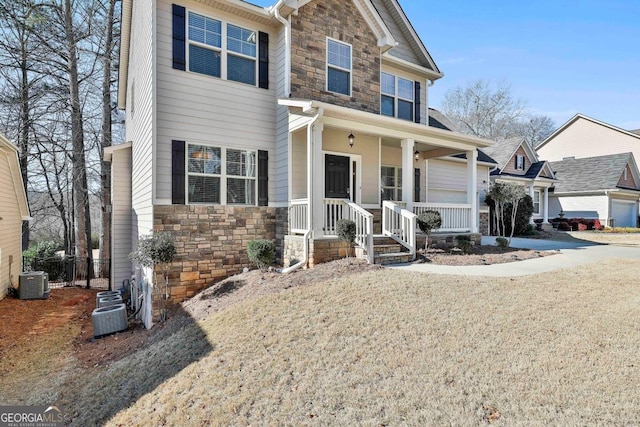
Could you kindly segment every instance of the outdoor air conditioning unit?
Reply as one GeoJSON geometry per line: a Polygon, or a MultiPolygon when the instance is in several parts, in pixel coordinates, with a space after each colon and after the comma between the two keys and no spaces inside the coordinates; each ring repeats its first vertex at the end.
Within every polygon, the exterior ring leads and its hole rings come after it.
{"type": "Polygon", "coordinates": [[[20,273],[19,278],[19,299],[42,299],[48,297],[49,293],[48,278],[48,273],[41,271],[28,272],[20,273]]]}
{"type": "Polygon", "coordinates": [[[94,337],[106,335],[124,330],[128,327],[128,322],[126,308],[125,304],[119,304],[117,305],[112,305],[95,309],[92,314],[92,319],[94,331],[94,337]]]}

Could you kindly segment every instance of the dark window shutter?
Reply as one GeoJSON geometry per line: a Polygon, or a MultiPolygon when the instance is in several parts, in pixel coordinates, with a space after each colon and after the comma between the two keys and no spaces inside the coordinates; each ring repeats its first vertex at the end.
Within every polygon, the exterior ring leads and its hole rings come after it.
{"type": "Polygon", "coordinates": [[[264,89],[268,89],[269,87],[269,33],[259,32],[259,87],[264,89]]]}
{"type": "Polygon", "coordinates": [[[414,85],[415,96],[414,97],[414,104],[415,108],[414,119],[415,123],[420,123],[421,121],[421,83],[417,80],[414,85]]]}
{"type": "Polygon", "coordinates": [[[186,18],[185,7],[173,4],[172,10],[173,16],[172,20],[173,30],[173,69],[186,70],[186,18]]]}
{"type": "Polygon", "coordinates": [[[172,204],[185,204],[185,141],[172,140],[172,204]]]}
{"type": "Polygon", "coordinates": [[[419,168],[415,168],[414,171],[414,202],[420,202],[421,184],[421,171],[419,168]]]}
{"type": "Polygon", "coordinates": [[[259,150],[258,153],[258,206],[268,206],[268,151],[259,150]]]}

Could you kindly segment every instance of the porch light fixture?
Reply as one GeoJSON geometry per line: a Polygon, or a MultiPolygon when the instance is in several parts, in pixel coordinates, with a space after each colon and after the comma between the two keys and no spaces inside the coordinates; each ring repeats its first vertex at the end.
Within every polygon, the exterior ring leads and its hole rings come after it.
{"type": "Polygon", "coordinates": [[[419,151],[416,150],[414,153],[415,160],[418,161],[420,159],[420,155],[419,151]]]}
{"type": "Polygon", "coordinates": [[[353,148],[355,137],[353,134],[354,133],[350,133],[348,137],[348,142],[351,148],[352,146],[353,148]]]}

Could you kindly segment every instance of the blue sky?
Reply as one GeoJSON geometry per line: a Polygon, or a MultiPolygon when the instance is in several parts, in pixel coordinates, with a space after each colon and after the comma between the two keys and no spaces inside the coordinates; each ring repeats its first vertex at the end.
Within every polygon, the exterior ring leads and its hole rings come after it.
{"type": "MultiPolygon", "coordinates": [[[[511,85],[514,95],[525,100],[533,113],[551,116],[559,127],[576,113],[580,113],[625,129],[640,129],[640,1],[632,0],[595,1],[591,0],[540,0],[536,1],[476,0],[436,1],[414,0],[399,0],[402,6],[428,50],[445,76],[436,82],[430,93],[430,106],[437,108],[446,90],[479,79],[507,80],[511,85]]],[[[253,0],[253,3],[266,6],[276,1],[253,0]]]]}

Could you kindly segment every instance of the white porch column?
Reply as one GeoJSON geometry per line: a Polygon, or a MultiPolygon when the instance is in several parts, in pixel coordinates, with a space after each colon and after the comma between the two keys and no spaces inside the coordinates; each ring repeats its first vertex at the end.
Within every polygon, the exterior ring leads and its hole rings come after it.
{"type": "Polygon", "coordinates": [[[543,223],[547,224],[548,222],[549,208],[548,203],[549,205],[549,188],[545,187],[544,193],[544,197],[543,218],[543,223]]]}
{"type": "Polygon", "coordinates": [[[471,205],[470,221],[471,233],[478,233],[478,206],[476,193],[477,191],[477,150],[466,151],[467,163],[467,204],[471,205]]]}
{"type": "Polygon", "coordinates": [[[405,139],[401,141],[402,153],[402,199],[406,204],[406,210],[413,211],[414,180],[414,153],[415,141],[411,139],[405,139]]]}
{"type": "MultiPolygon", "coordinates": [[[[534,196],[534,187],[532,183],[528,188],[529,192],[529,195],[531,198],[533,202],[534,196]]],[[[534,221],[533,214],[530,218],[530,224],[534,224],[534,221]]]]}
{"type": "Polygon", "coordinates": [[[324,163],[322,150],[323,144],[323,131],[324,125],[321,123],[316,123],[308,131],[308,136],[312,141],[312,163],[311,174],[309,178],[311,183],[312,191],[309,198],[311,204],[312,214],[312,222],[311,226],[314,238],[320,238],[323,234],[324,216],[323,217],[324,201],[324,163]]]}

